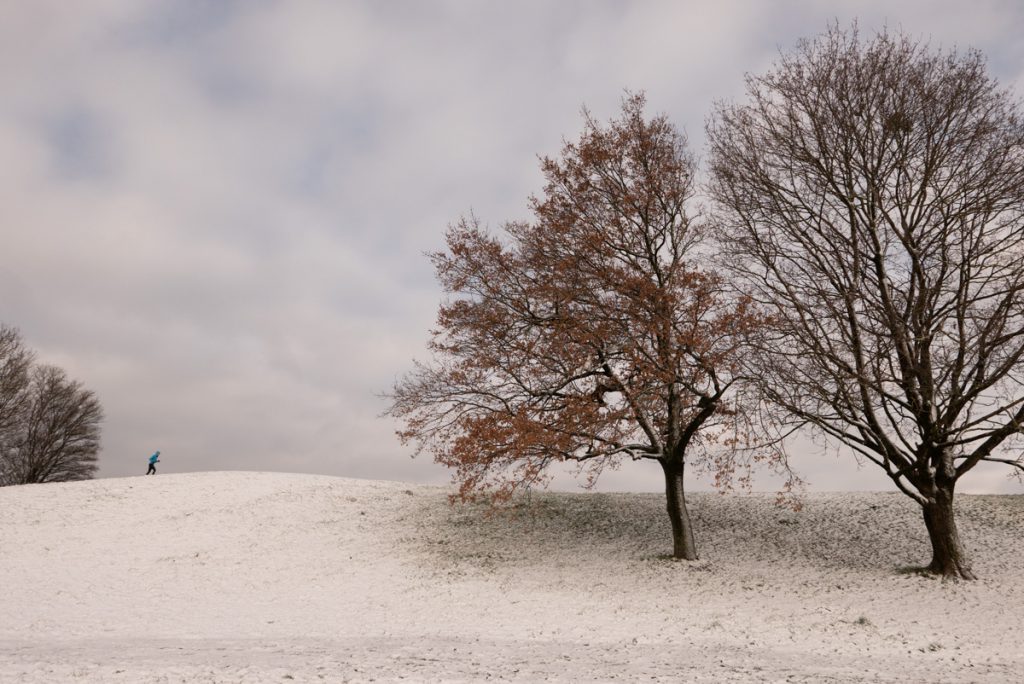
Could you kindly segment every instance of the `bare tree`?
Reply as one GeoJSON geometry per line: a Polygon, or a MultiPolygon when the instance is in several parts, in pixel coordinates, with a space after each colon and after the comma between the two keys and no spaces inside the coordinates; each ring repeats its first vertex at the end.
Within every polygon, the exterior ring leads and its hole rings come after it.
{"type": "Polygon", "coordinates": [[[101,406],[94,394],[68,378],[63,370],[50,366],[31,366],[32,356],[25,349],[16,330],[0,326],[0,464],[0,485],[69,481],[91,478],[95,471],[100,442],[100,423],[103,417],[101,406]]]}
{"type": "Polygon", "coordinates": [[[979,52],[939,52],[903,36],[884,32],[870,40],[837,26],[815,41],[805,41],[764,76],[748,77],[746,104],[719,104],[708,126],[713,178],[711,191],[721,206],[727,247],[755,300],[769,308],[777,321],[754,360],[767,398],[881,468],[900,490],[921,505],[933,552],[928,570],[946,576],[974,578],[954,521],[954,489],[959,480],[980,462],[993,461],[1024,469],[1018,448],[1024,417],[1024,128],[1019,103],[997,85],[979,52]]]}
{"type": "MultiPolygon", "coordinates": [[[[540,481],[551,462],[567,461],[590,465],[592,478],[624,458],[658,461],[664,473],[675,557],[697,559],[697,551],[684,497],[684,466],[712,443],[734,444],[745,428],[745,415],[727,395],[736,379],[737,358],[744,335],[762,322],[745,300],[731,298],[720,278],[699,268],[699,231],[685,210],[693,195],[693,163],[680,133],[663,117],[645,120],[642,95],[625,99],[621,118],[604,128],[587,116],[580,142],[566,145],[560,159],[543,159],[542,167],[547,181],[543,197],[532,202],[536,221],[505,225],[504,240],[487,234],[472,218],[448,230],[448,252],[432,255],[440,282],[453,299],[441,306],[431,348],[435,358],[395,385],[391,414],[406,421],[401,437],[432,451],[437,461],[455,469],[463,499],[488,490],[504,497],[540,481]]],[[[724,481],[738,464],[732,457],[715,463],[724,481]]]]}
{"type": "MultiPolygon", "coordinates": [[[[31,352],[26,349],[17,330],[0,323],[0,439],[8,433],[21,415],[29,384],[29,372],[33,359],[31,352]]],[[[4,448],[0,441],[0,449],[4,448]]]]}
{"type": "Polygon", "coordinates": [[[19,427],[28,402],[29,374],[32,363],[32,354],[24,345],[17,329],[0,324],[0,486],[13,482],[13,463],[19,438],[19,427]]]}

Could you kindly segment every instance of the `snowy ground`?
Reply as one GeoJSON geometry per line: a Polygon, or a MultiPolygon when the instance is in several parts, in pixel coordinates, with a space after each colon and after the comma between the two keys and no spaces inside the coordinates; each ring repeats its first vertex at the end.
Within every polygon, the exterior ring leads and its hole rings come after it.
{"type": "Polygon", "coordinates": [[[946,583],[906,570],[929,559],[923,525],[914,504],[898,494],[810,494],[801,513],[775,508],[772,496],[691,495],[702,562],[668,561],[668,523],[661,496],[644,494],[545,494],[512,517],[487,517],[474,507],[448,508],[445,489],[393,483],[265,473],[197,473],[0,489],[0,682],[235,682],[447,680],[909,682],[1010,682],[1024,677],[1024,496],[964,496],[959,499],[960,526],[981,581],[946,583]]]}

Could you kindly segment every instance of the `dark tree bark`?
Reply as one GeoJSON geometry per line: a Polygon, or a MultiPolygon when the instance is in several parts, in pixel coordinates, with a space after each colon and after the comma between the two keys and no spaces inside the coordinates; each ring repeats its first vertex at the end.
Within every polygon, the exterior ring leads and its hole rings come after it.
{"type": "Polygon", "coordinates": [[[953,503],[954,493],[954,482],[949,482],[935,488],[934,502],[928,502],[922,507],[925,522],[933,552],[932,560],[928,566],[929,572],[949,578],[975,579],[969,560],[960,540],[955,520],[953,503]]]}
{"type": "Polygon", "coordinates": [[[685,464],[681,461],[662,459],[660,463],[665,474],[667,510],[671,522],[673,542],[673,556],[678,559],[693,560],[699,559],[690,518],[685,498],[684,479],[684,472],[685,464]]]}
{"type": "Polygon", "coordinates": [[[968,555],[960,539],[955,519],[954,494],[957,478],[954,458],[950,450],[937,447],[930,450],[927,461],[929,465],[918,470],[911,478],[917,491],[922,497],[921,506],[932,549],[932,559],[926,569],[930,572],[947,578],[962,579],[975,579],[968,555]]]}

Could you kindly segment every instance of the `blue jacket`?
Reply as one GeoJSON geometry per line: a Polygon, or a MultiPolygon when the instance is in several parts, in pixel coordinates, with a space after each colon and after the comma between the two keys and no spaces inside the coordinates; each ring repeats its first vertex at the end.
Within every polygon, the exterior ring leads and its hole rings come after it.
{"type": "Polygon", "coordinates": [[[160,452],[159,451],[155,453],[149,458],[149,463],[152,464],[158,462],[158,457],[160,452]]]}

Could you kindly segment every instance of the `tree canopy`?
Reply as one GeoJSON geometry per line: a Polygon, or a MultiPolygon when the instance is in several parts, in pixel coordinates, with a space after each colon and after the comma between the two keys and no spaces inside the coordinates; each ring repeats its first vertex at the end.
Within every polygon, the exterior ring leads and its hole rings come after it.
{"type": "Polygon", "coordinates": [[[98,398],[80,383],[69,378],[63,370],[52,366],[34,365],[33,354],[26,349],[17,330],[0,324],[0,486],[90,479],[95,472],[100,443],[100,423],[104,417],[98,398]]]}
{"type": "Polygon", "coordinates": [[[932,572],[968,578],[974,576],[955,527],[952,502],[955,484],[982,461],[996,461],[1024,469],[1019,450],[1024,413],[1024,126],[1019,103],[990,76],[979,52],[936,51],[903,35],[884,32],[869,40],[836,26],[819,39],[804,42],[765,75],[748,77],[745,103],[719,103],[709,124],[712,183],[727,252],[747,294],[772,314],[772,324],[757,352],[748,356],[750,372],[769,401],[881,468],[901,491],[921,505],[933,548],[932,572]]]}
{"type": "Polygon", "coordinates": [[[394,386],[391,414],[406,421],[401,437],[431,451],[438,462],[453,468],[462,498],[486,491],[502,497],[542,481],[550,464],[569,460],[588,465],[591,478],[623,459],[658,461],[664,472],[676,556],[697,558],[683,491],[683,465],[699,456],[708,459],[710,444],[724,447],[712,466],[724,485],[738,466],[750,464],[735,449],[749,429],[743,405],[730,393],[738,376],[738,358],[745,337],[764,322],[746,298],[732,296],[719,274],[702,267],[704,230],[689,213],[694,193],[694,162],[679,131],[663,116],[645,119],[643,95],[632,95],[624,99],[621,117],[602,127],[586,112],[580,141],[566,144],[559,159],[543,158],[544,193],[531,201],[534,221],[504,224],[501,235],[490,235],[473,216],[457,222],[447,233],[447,251],[432,254],[438,279],[451,298],[441,305],[430,348],[433,356],[394,386]]]}

